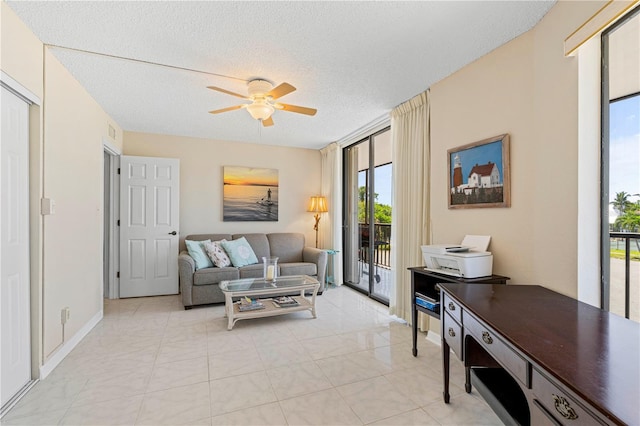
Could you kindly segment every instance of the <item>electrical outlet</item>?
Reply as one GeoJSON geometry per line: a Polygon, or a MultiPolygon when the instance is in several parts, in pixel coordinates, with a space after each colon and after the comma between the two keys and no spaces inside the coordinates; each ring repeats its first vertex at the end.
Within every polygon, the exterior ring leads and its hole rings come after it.
{"type": "Polygon", "coordinates": [[[70,308],[68,307],[66,307],[61,310],[61,323],[64,324],[70,319],[70,308]]]}

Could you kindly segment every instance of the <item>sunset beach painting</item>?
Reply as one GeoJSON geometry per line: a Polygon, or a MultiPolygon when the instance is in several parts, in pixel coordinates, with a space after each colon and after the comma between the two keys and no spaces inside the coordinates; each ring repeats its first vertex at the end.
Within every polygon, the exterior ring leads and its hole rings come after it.
{"type": "Polygon", "coordinates": [[[230,166],[223,166],[223,221],[278,221],[278,193],[279,185],[277,169],[257,168],[230,166]]]}

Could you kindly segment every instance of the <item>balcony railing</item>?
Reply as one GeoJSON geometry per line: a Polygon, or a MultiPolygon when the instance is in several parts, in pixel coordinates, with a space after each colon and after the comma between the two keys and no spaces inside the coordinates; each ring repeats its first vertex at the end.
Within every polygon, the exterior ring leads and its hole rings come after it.
{"type": "Polygon", "coordinates": [[[370,239],[369,230],[369,224],[365,223],[359,223],[360,237],[360,246],[362,250],[363,256],[362,260],[368,261],[368,248],[371,240],[373,241],[374,247],[374,261],[375,265],[381,267],[389,269],[390,267],[391,247],[390,243],[391,235],[391,224],[385,223],[374,223],[374,237],[370,239]]]}
{"type": "MultiPolygon", "coordinates": [[[[624,251],[624,293],[625,317],[630,319],[631,303],[632,298],[631,291],[631,262],[634,255],[632,251],[632,240],[636,240],[634,242],[636,252],[640,252],[640,233],[618,232],[610,232],[610,244],[612,249],[614,248],[618,249],[620,245],[619,243],[623,243],[624,251]]],[[[609,297],[611,301],[612,296],[610,293],[609,297]]],[[[638,254],[634,256],[640,257],[638,254]]],[[[609,287],[611,290],[611,282],[609,287]]]]}

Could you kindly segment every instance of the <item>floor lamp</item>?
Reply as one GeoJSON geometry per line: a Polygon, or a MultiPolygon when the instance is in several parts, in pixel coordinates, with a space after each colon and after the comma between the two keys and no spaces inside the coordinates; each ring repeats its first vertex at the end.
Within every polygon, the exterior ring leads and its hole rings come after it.
{"type": "Polygon", "coordinates": [[[323,196],[312,196],[310,200],[309,206],[307,212],[314,212],[315,223],[314,228],[316,235],[316,248],[318,248],[318,227],[320,219],[320,213],[328,212],[326,198],[323,196]]]}

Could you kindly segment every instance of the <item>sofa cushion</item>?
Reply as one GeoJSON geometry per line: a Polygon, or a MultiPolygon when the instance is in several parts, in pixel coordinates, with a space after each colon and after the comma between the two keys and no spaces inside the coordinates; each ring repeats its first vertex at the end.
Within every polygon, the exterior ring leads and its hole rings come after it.
{"type": "Polygon", "coordinates": [[[205,242],[204,245],[205,250],[208,256],[216,267],[227,267],[231,265],[231,261],[225,251],[220,244],[221,241],[226,241],[225,239],[220,241],[214,241],[209,243],[205,242]]]}
{"type": "Polygon", "coordinates": [[[280,276],[302,275],[317,276],[317,266],[315,263],[299,262],[280,264],[280,276]]]}
{"type": "Polygon", "coordinates": [[[279,263],[301,262],[303,259],[303,251],[305,243],[304,234],[298,233],[273,233],[267,235],[270,248],[271,256],[277,256],[279,259],[279,263]]]}
{"type": "MultiPolygon", "coordinates": [[[[193,234],[185,236],[185,240],[200,241],[208,240],[213,241],[219,241],[224,239],[228,240],[232,240],[232,234],[193,234]]],[[[186,247],[181,246],[180,250],[186,250],[186,247]]]]}
{"type": "Polygon", "coordinates": [[[197,241],[185,240],[186,247],[189,254],[194,260],[195,264],[195,269],[198,270],[204,268],[209,268],[213,266],[211,259],[207,255],[205,251],[204,244],[212,242],[209,240],[201,241],[197,241]]]}
{"type": "Polygon", "coordinates": [[[262,257],[270,257],[271,255],[269,244],[266,234],[262,233],[251,233],[247,234],[234,234],[233,237],[234,240],[244,237],[252,248],[257,258],[261,261],[262,257]]]}
{"type": "Polygon", "coordinates": [[[240,278],[262,278],[264,274],[263,265],[262,263],[258,264],[250,265],[239,268],[239,272],[240,278]]]}
{"type": "Polygon", "coordinates": [[[231,260],[234,267],[242,267],[244,266],[259,263],[255,253],[244,236],[240,238],[232,241],[221,241],[220,244],[224,249],[231,260]]]}
{"type": "Polygon", "coordinates": [[[239,278],[238,269],[233,267],[213,268],[214,267],[197,270],[193,276],[193,285],[203,285],[218,284],[222,281],[227,280],[234,280],[239,278]]]}

